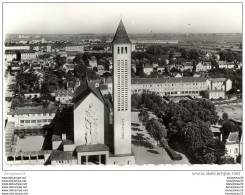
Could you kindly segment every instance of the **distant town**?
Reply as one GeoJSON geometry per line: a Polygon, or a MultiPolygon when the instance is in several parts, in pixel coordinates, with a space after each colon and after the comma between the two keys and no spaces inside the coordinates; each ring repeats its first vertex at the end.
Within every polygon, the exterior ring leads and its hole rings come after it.
{"type": "Polygon", "coordinates": [[[116,34],[44,35],[33,35],[21,34],[5,36],[4,51],[5,73],[5,144],[6,164],[10,165],[21,164],[57,165],[66,164],[135,164],[139,165],[148,164],[234,164],[241,163],[242,145],[242,34],[193,34],[189,33],[181,34],[127,34],[122,23],[120,23],[116,34]],[[80,134],[80,120],[85,120],[86,130],[104,129],[89,137],[80,134]],[[102,107],[105,114],[98,115],[102,107]],[[122,113],[128,113],[129,108],[128,120],[122,113]],[[119,135],[115,129],[122,129],[119,135]],[[123,126],[118,127],[115,122],[123,126]],[[131,122],[128,127],[127,120],[131,122]],[[114,142],[109,138],[114,137],[114,142]]]}

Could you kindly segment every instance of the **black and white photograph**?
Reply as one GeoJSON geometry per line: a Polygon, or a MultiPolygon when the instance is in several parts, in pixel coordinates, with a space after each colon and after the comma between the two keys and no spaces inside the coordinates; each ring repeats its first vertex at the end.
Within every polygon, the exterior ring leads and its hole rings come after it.
{"type": "Polygon", "coordinates": [[[11,167],[23,165],[42,165],[46,166],[61,165],[85,166],[90,165],[191,165],[200,164],[219,165],[232,164],[241,167],[242,157],[242,35],[242,3],[5,3],[3,7],[3,67],[4,95],[3,164],[11,167]]]}

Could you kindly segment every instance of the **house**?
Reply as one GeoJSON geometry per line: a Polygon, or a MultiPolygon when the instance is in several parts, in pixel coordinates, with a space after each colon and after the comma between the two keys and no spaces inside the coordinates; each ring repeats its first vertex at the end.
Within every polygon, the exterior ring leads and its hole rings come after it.
{"type": "Polygon", "coordinates": [[[200,92],[206,90],[207,90],[206,78],[200,77],[169,77],[167,78],[132,78],[131,83],[131,92],[134,93],[140,93],[140,94],[144,92],[154,92],[160,95],[181,96],[200,96],[200,92]]]}
{"type": "Polygon", "coordinates": [[[152,67],[155,68],[157,68],[159,66],[158,63],[152,63],[152,67]]]}
{"type": "Polygon", "coordinates": [[[74,92],[80,85],[80,80],[76,80],[78,81],[67,81],[67,89],[70,89],[74,92]]]}
{"type": "Polygon", "coordinates": [[[41,64],[37,63],[33,63],[32,65],[31,63],[31,67],[30,65],[31,69],[36,70],[41,70],[42,68],[41,64]]]}
{"type": "Polygon", "coordinates": [[[11,50],[5,50],[5,61],[10,62],[14,59],[17,59],[17,55],[15,51],[11,50]]]}
{"type": "Polygon", "coordinates": [[[176,73],[174,77],[181,77],[183,76],[179,73],[176,73]]]}
{"type": "Polygon", "coordinates": [[[22,61],[25,60],[36,60],[38,57],[35,51],[21,51],[20,53],[21,57],[20,57],[22,61]]]}
{"type": "Polygon", "coordinates": [[[103,75],[105,71],[105,69],[103,65],[98,65],[97,69],[98,67],[98,73],[99,75],[103,75]]]}
{"type": "Polygon", "coordinates": [[[200,61],[196,66],[196,72],[206,72],[207,68],[206,70],[206,66],[204,66],[200,61]]]}
{"type": "Polygon", "coordinates": [[[230,79],[222,78],[210,78],[206,80],[207,84],[207,90],[218,90],[229,91],[232,87],[232,81],[230,79]]]}
{"type": "Polygon", "coordinates": [[[225,61],[215,61],[217,62],[220,69],[225,68],[227,68],[227,62],[225,61]]]}
{"type": "Polygon", "coordinates": [[[235,67],[235,63],[233,62],[227,62],[227,68],[230,69],[234,69],[235,67]]]}
{"type": "Polygon", "coordinates": [[[67,104],[71,103],[72,98],[73,100],[74,95],[74,91],[71,89],[63,90],[65,89],[57,89],[59,90],[55,90],[55,101],[59,102],[63,104],[67,104]]]}
{"type": "Polygon", "coordinates": [[[97,67],[97,61],[95,56],[92,56],[90,62],[89,60],[89,65],[92,67],[97,67]]]}
{"type": "Polygon", "coordinates": [[[8,121],[13,122],[15,127],[41,127],[48,124],[52,121],[55,116],[57,111],[57,107],[50,107],[46,108],[38,107],[22,107],[18,108],[9,112],[8,113],[8,121]]]}
{"type": "Polygon", "coordinates": [[[184,70],[188,70],[192,71],[193,69],[193,62],[185,62],[183,64],[184,66],[184,70]]]}
{"type": "Polygon", "coordinates": [[[203,64],[206,68],[204,69],[208,70],[211,70],[212,69],[212,65],[211,62],[204,62],[203,64]]]}
{"type": "Polygon", "coordinates": [[[220,99],[220,98],[224,99],[225,97],[225,91],[223,90],[207,90],[208,94],[208,99],[220,99]]]}
{"type": "Polygon", "coordinates": [[[67,46],[63,49],[67,52],[84,52],[84,46],[80,45],[75,45],[77,46],[67,46]]]}
{"type": "Polygon", "coordinates": [[[113,91],[112,81],[112,78],[110,77],[109,77],[105,80],[104,84],[107,85],[108,90],[111,95],[113,91]]]}
{"type": "Polygon", "coordinates": [[[102,94],[102,95],[109,94],[108,86],[104,84],[103,84],[98,87],[100,91],[102,94]]]}
{"type": "Polygon", "coordinates": [[[135,63],[131,63],[131,67],[134,71],[135,73],[137,69],[136,68],[136,64],[135,63]]]}
{"type": "Polygon", "coordinates": [[[11,71],[15,72],[20,70],[20,65],[17,63],[12,63],[10,67],[11,71]]]}
{"type": "Polygon", "coordinates": [[[67,63],[63,65],[63,68],[66,72],[67,74],[69,71],[73,72],[75,67],[75,65],[73,64],[69,64],[67,63]]]}
{"type": "Polygon", "coordinates": [[[225,146],[227,153],[226,155],[229,156],[233,157],[236,160],[239,155],[242,155],[242,148],[241,144],[242,140],[239,135],[239,132],[230,132],[227,139],[224,140],[225,144],[225,146]]]}
{"type": "Polygon", "coordinates": [[[165,66],[161,65],[162,66],[158,66],[157,69],[158,72],[164,72],[165,70],[165,66]]]}
{"type": "Polygon", "coordinates": [[[220,55],[218,54],[214,54],[215,60],[220,60],[220,55]]]}
{"type": "Polygon", "coordinates": [[[150,75],[153,71],[153,67],[149,64],[148,63],[145,65],[143,65],[143,71],[146,75],[150,75]]]}

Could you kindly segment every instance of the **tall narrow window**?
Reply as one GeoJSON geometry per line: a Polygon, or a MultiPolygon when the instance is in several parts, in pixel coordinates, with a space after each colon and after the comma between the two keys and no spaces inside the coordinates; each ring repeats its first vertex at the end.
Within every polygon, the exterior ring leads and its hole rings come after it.
{"type": "Polygon", "coordinates": [[[121,52],[123,55],[123,47],[121,47],[121,52]]]}
{"type": "Polygon", "coordinates": [[[127,55],[127,47],[125,47],[125,52],[127,55]]]}
{"type": "Polygon", "coordinates": [[[120,47],[118,47],[118,54],[120,54],[120,47]]]}

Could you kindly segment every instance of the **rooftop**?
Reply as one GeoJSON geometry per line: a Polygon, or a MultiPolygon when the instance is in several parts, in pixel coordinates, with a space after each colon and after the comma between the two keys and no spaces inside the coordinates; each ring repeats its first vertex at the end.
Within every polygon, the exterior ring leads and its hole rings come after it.
{"type": "Polygon", "coordinates": [[[100,151],[109,151],[109,147],[107,145],[101,144],[92,144],[90,145],[83,145],[77,146],[75,150],[76,150],[77,153],[83,152],[87,152],[100,151]]]}
{"type": "Polygon", "coordinates": [[[81,81],[81,83],[79,87],[75,90],[74,97],[74,108],[78,108],[77,107],[91,92],[96,96],[104,103],[104,100],[102,95],[100,91],[92,85],[93,84],[87,81],[81,81]]]}
{"type": "Polygon", "coordinates": [[[23,107],[19,108],[15,109],[17,110],[13,110],[7,113],[10,115],[14,115],[29,114],[36,114],[51,113],[56,113],[57,109],[57,107],[44,108],[40,107],[23,107]]]}
{"type": "Polygon", "coordinates": [[[185,82],[189,83],[196,82],[206,82],[206,78],[200,77],[170,77],[168,78],[132,78],[131,83],[134,84],[147,84],[154,83],[152,84],[157,83],[178,83],[185,82]]]}
{"type": "Polygon", "coordinates": [[[127,34],[126,30],[122,21],[121,19],[115,35],[112,42],[113,44],[118,43],[131,43],[131,42],[127,34]]]}
{"type": "Polygon", "coordinates": [[[50,156],[50,160],[52,161],[59,160],[73,160],[77,158],[71,154],[73,153],[71,152],[66,152],[57,150],[53,150],[50,156]]]}

